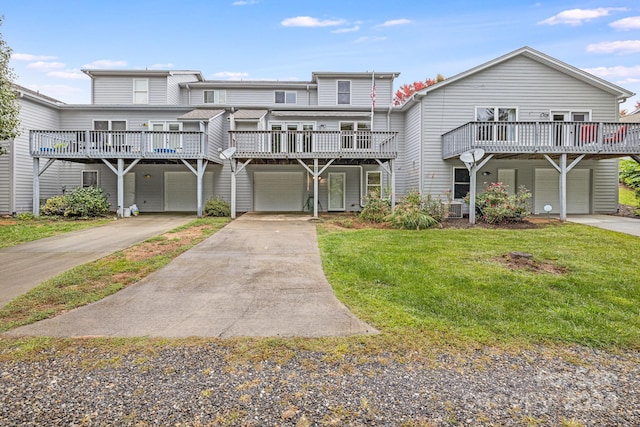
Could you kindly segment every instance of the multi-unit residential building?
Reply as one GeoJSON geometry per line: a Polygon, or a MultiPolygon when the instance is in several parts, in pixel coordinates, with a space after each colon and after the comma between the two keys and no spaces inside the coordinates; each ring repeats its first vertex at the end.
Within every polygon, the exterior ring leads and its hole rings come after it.
{"type": "MultiPolygon", "coordinates": [[[[136,204],[141,212],[190,211],[201,214],[204,201],[217,195],[231,202],[233,213],[255,211],[360,211],[368,193],[375,192],[395,199],[413,190],[459,201],[471,190],[481,191],[487,183],[501,181],[513,191],[523,185],[533,192],[533,211],[540,214],[546,204],[563,217],[572,213],[612,213],[617,210],[618,158],[629,155],[640,161],[640,123],[619,123],[619,104],[635,94],[526,46],[417,92],[406,104],[393,105],[394,82],[399,72],[313,72],[309,81],[210,81],[197,71],[84,70],[91,77],[92,99],[89,105],[68,105],[25,89],[19,89],[23,133],[9,144],[10,154],[0,157],[0,213],[38,212],[41,201],[75,186],[97,185],[105,189],[114,211],[136,204]],[[462,163],[461,154],[481,148],[485,155],[474,164],[462,163]]],[[[470,212],[466,204],[459,205],[463,212],[470,212]]]]}

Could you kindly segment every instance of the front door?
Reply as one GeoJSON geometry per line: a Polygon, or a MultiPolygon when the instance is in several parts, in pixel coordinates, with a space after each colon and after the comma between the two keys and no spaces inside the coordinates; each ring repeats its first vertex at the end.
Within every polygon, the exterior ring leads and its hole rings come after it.
{"type": "Polygon", "coordinates": [[[565,145],[567,136],[569,132],[567,132],[567,126],[564,122],[569,121],[569,113],[565,112],[553,112],[552,115],[553,126],[552,127],[552,145],[559,146],[565,145]]]}
{"type": "Polygon", "coordinates": [[[345,185],[345,173],[328,173],[328,185],[329,189],[328,194],[328,211],[345,211],[346,200],[345,185]]]}

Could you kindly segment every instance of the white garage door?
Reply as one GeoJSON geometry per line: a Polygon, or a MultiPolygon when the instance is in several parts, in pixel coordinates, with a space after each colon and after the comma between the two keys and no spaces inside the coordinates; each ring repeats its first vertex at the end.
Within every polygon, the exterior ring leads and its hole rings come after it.
{"type": "Polygon", "coordinates": [[[301,211],[303,206],[304,186],[304,173],[291,171],[287,172],[264,172],[256,171],[254,174],[254,211],[301,211]]]}
{"type": "MultiPolygon", "coordinates": [[[[574,169],[567,174],[567,214],[590,214],[590,169],[574,169]]],[[[535,169],[535,180],[534,201],[535,199],[534,213],[539,214],[544,212],[543,207],[548,204],[552,206],[552,213],[560,213],[559,190],[559,173],[554,169],[535,169]]]]}
{"type": "MultiPolygon", "coordinates": [[[[164,211],[184,211],[193,212],[197,211],[197,182],[196,175],[191,172],[164,172],[164,211]]],[[[209,198],[213,196],[213,172],[205,172],[203,179],[203,203],[209,198]]]]}

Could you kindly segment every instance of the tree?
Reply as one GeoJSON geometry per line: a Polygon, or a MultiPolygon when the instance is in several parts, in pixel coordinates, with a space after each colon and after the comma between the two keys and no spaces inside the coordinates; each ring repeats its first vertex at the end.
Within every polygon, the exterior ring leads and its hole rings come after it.
{"type": "Polygon", "coordinates": [[[411,84],[403,84],[396,93],[393,101],[395,105],[401,105],[405,102],[416,92],[440,82],[446,79],[442,74],[438,74],[435,79],[427,78],[424,82],[420,81],[416,81],[411,84]]]}
{"type": "MultiPolygon", "coordinates": [[[[0,32],[0,141],[5,141],[15,138],[19,133],[19,107],[16,96],[16,92],[13,85],[13,81],[16,77],[9,65],[12,49],[6,44],[0,32]]],[[[0,145],[0,155],[7,153],[6,148],[0,145]]],[[[4,16],[0,16],[0,27],[4,20],[4,16]]]]}

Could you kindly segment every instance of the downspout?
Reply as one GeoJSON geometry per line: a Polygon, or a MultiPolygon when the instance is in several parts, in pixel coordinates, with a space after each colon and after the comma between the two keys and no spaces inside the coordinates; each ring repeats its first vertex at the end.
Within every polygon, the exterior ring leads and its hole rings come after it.
{"type": "Polygon", "coordinates": [[[423,196],[424,184],[424,163],[423,159],[424,147],[424,143],[423,124],[424,116],[423,103],[421,99],[419,101],[420,116],[419,131],[419,148],[420,146],[419,155],[419,193],[423,196]]]}
{"type": "Polygon", "coordinates": [[[186,87],[186,88],[188,92],[188,105],[191,105],[191,92],[189,84],[187,82],[186,87]]]}

